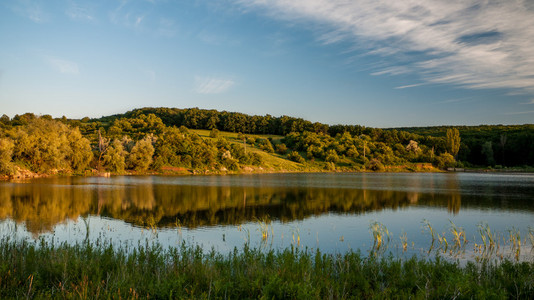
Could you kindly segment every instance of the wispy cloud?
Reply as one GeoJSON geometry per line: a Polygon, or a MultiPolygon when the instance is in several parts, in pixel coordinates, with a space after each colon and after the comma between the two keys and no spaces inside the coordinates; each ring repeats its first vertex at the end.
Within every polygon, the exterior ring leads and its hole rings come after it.
{"type": "Polygon", "coordinates": [[[54,57],[46,57],[46,60],[50,66],[60,73],[69,74],[79,74],[79,71],[78,64],[74,62],[54,57]]]}
{"type": "Polygon", "coordinates": [[[44,11],[43,4],[46,6],[47,2],[43,3],[41,1],[29,0],[18,0],[11,4],[11,7],[13,11],[23,16],[28,18],[32,21],[36,23],[43,23],[47,22],[50,18],[49,14],[44,11]]]}
{"type": "Polygon", "coordinates": [[[428,83],[453,84],[473,89],[492,88],[516,89],[529,94],[534,94],[534,3],[529,0],[499,1],[487,0],[468,0],[460,1],[438,0],[383,1],[376,0],[233,0],[249,10],[267,11],[270,16],[296,22],[305,22],[316,26],[308,26],[317,31],[318,41],[325,44],[341,41],[350,42],[371,55],[379,55],[390,64],[383,69],[374,70],[373,75],[383,75],[416,74],[428,83]]]}
{"type": "Polygon", "coordinates": [[[522,103],[522,104],[526,104],[531,105],[529,104],[534,104],[534,99],[531,99],[530,101],[522,103]]]}
{"type": "Polygon", "coordinates": [[[530,114],[534,114],[534,110],[530,110],[532,111],[526,111],[514,112],[510,112],[504,114],[506,115],[515,115],[530,114]]]}
{"type": "Polygon", "coordinates": [[[127,0],[121,0],[119,5],[113,10],[109,13],[110,22],[124,26],[133,28],[138,29],[143,26],[141,25],[145,19],[147,13],[142,10],[142,7],[129,5],[131,3],[127,0]]]}
{"type": "Polygon", "coordinates": [[[422,85],[424,84],[420,83],[419,84],[415,84],[400,86],[394,88],[396,89],[404,89],[408,88],[417,87],[422,85]]]}
{"type": "Polygon", "coordinates": [[[73,2],[72,1],[67,9],[66,8],[65,14],[70,18],[73,20],[86,21],[91,22],[95,20],[94,14],[90,8],[84,6],[79,3],[73,2]]]}
{"type": "Polygon", "coordinates": [[[231,87],[235,85],[235,81],[231,79],[220,78],[214,77],[207,77],[195,76],[195,92],[201,94],[218,94],[223,93],[230,89],[231,87]]]}

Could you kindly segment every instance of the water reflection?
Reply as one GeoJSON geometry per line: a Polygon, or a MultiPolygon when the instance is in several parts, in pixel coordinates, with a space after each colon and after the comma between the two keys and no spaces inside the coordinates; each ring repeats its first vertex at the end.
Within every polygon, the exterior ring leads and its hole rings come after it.
{"type": "Polygon", "coordinates": [[[62,178],[42,179],[25,182],[0,182],[0,219],[10,218],[26,225],[27,230],[35,235],[52,230],[55,225],[69,219],[74,220],[80,216],[97,215],[118,219],[140,226],[150,224],[160,227],[174,227],[177,223],[190,228],[215,225],[238,224],[268,217],[283,222],[298,220],[331,212],[345,214],[358,214],[374,211],[402,209],[409,206],[424,206],[439,209],[446,208],[451,215],[460,213],[461,208],[470,207],[506,210],[533,210],[529,195],[533,195],[532,181],[517,185],[518,180],[507,184],[497,181],[490,184],[475,184],[467,178],[445,174],[367,174],[295,174],[289,175],[220,176],[202,177],[130,177],[98,178],[62,178]]]}

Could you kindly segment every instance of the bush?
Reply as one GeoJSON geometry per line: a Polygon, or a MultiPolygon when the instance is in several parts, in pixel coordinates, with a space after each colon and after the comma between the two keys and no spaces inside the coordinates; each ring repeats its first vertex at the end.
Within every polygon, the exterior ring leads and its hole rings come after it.
{"type": "Polygon", "coordinates": [[[437,167],[441,169],[445,169],[453,167],[455,167],[456,163],[455,159],[454,158],[451,154],[447,153],[443,153],[436,157],[435,156],[435,161],[434,163],[437,167]]]}
{"type": "Polygon", "coordinates": [[[385,169],[384,165],[377,159],[372,159],[367,163],[366,168],[373,171],[384,171],[385,169]]]}
{"type": "Polygon", "coordinates": [[[260,148],[266,152],[270,153],[274,153],[274,150],[272,145],[270,141],[266,139],[262,140],[260,148]]]}
{"type": "Polygon", "coordinates": [[[218,129],[214,128],[210,131],[210,138],[217,138],[219,137],[219,133],[220,133],[218,129]]]}
{"type": "Polygon", "coordinates": [[[276,150],[278,153],[283,155],[287,153],[288,148],[287,147],[284,143],[280,143],[282,144],[277,144],[276,146],[276,150]]]}
{"type": "Polygon", "coordinates": [[[299,163],[304,163],[305,161],[305,159],[301,156],[300,155],[297,151],[293,151],[289,154],[288,159],[290,159],[292,161],[299,163]]]}
{"type": "Polygon", "coordinates": [[[337,163],[339,161],[339,157],[337,153],[334,149],[329,149],[326,154],[326,159],[324,160],[328,162],[337,163]]]}

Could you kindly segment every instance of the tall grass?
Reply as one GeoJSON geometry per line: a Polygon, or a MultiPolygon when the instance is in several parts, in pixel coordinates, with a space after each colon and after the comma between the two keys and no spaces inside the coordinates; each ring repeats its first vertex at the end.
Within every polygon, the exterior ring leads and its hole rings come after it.
{"type": "Polygon", "coordinates": [[[432,260],[417,258],[402,259],[392,257],[364,256],[357,252],[349,252],[345,254],[325,254],[295,247],[277,251],[264,251],[246,246],[226,254],[204,250],[198,246],[189,246],[184,243],[179,247],[164,249],[158,244],[116,248],[111,243],[101,242],[98,247],[95,243],[55,245],[42,241],[38,244],[5,238],[0,241],[0,298],[64,298],[68,299],[107,298],[157,298],[225,299],[276,298],[307,299],[388,298],[534,298],[534,263],[504,260],[501,264],[481,263],[469,263],[465,266],[439,258],[432,260]]]}

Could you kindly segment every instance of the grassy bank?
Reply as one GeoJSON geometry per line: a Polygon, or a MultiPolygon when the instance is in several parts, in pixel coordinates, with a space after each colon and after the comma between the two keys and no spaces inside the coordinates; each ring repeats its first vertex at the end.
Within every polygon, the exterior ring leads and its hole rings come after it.
{"type": "Polygon", "coordinates": [[[244,299],[251,298],[328,299],[369,298],[534,298],[534,264],[530,261],[521,263],[505,261],[499,264],[483,263],[470,263],[464,266],[442,260],[404,259],[389,257],[369,257],[353,252],[341,255],[324,254],[295,249],[264,252],[246,247],[228,254],[222,254],[214,251],[206,252],[198,247],[184,245],[166,250],[158,246],[139,246],[133,249],[118,249],[106,243],[54,246],[43,242],[39,245],[5,239],[0,241],[0,298],[146,298],[244,299]]]}

